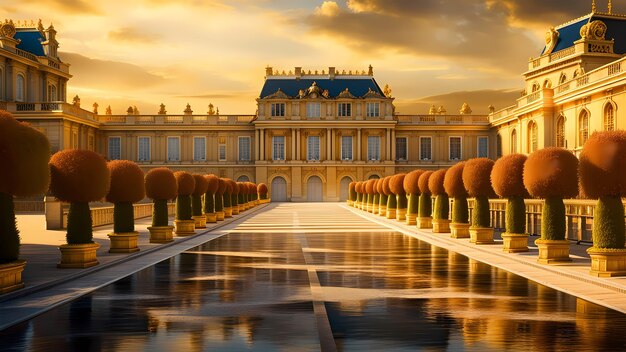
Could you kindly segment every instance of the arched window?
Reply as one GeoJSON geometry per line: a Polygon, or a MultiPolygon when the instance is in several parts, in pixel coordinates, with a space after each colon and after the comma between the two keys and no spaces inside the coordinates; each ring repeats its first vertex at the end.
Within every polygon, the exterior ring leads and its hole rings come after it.
{"type": "Polygon", "coordinates": [[[528,129],[527,152],[530,153],[537,151],[538,147],[538,130],[537,123],[534,121],[530,121],[528,125],[528,129]]]}
{"type": "Polygon", "coordinates": [[[540,83],[534,82],[532,87],[532,91],[533,93],[540,90],[541,88],[542,87],[538,84],[540,83]]]}
{"type": "Polygon", "coordinates": [[[502,157],[502,136],[499,134],[497,134],[496,145],[496,157],[498,158],[502,157]]]}
{"type": "Polygon", "coordinates": [[[552,82],[548,79],[546,79],[543,84],[543,88],[552,88],[552,82]]]}
{"type": "Polygon", "coordinates": [[[584,144],[587,140],[589,136],[589,114],[588,110],[582,110],[579,117],[579,146],[583,146],[584,144]]]}
{"type": "Polygon", "coordinates": [[[565,148],[566,147],[565,142],[565,125],[564,118],[561,114],[557,120],[556,129],[556,146],[559,147],[565,148]]]}
{"type": "Polygon", "coordinates": [[[57,89],[55,85],[49,85],[48,88],[48,101],[52,102],[57,101],[58,101],[57,89]]]}
{"type": "Polygon", "coordinates": [[[605,108],[604,113],[604,130],[607,131],[614,131],[615,129],[615,123],[614,118],[615,114],[614,107],[611,103],[608,103],[605,108]]]}
{"type": "Polygon", "coordinates": [[[578,78],[576,77],[580,76],[581,73],[579,69],[576,69],[573,75],[573,78],[578,78]]]}
{"type": "Polygon", "coordinates": [[[566,74],[565,73],[561,73],[559,80],[559,84],[562,84],[566,82],[567,78],[566,74]]]}
{"type": "Polygon", "coordinates": [[[16,98],[15,100],[19,102],[23,102],[25,98],[25,80],[23,75],[19,74],[17,75],[16,84],[16,98]]]}
{"type": "Polygon", "coordinates": [[[511,133],[511,144],[510,149],[511,153],[517,153],[517,133],[515,129],[513,129],[513,131],[511,133]]]}

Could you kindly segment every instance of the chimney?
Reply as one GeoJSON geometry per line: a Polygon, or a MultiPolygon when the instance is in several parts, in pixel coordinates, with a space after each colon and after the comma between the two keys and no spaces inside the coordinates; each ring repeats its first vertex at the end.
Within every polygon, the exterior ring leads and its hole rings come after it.
{"type": "Polygon", "coordinates": [[[331,80],[335,78],[336,71],[335,73],[335,67],[329,67],[329,77],[331,80]]]}
{"type": "Polygon", "coordinates": [[[297,79],[301,78],[302,74],[302,67],[295,67],[295,75],[297,79]]]}
{"type": "Polygon", "coordinates": [[[265,70],[265,72],[266,78],[273,75],[273,68],[269,66],[267,66],[265,70]]]}

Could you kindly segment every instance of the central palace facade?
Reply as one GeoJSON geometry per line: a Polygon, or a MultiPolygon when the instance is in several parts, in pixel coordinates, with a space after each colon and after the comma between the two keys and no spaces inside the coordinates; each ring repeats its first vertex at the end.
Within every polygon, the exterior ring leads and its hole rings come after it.
{"type": "Polygon", "coordinates": [[[547,31],[545,46],[538,57],[530,59],[521,96],[513,105],[499,111],[490,106],[490,115],[475,115],[467,103],[451,112],[442,107],[433,107],[424,115],[395,114],[394,99],[388,86],[381,88],[375,79],[372,66],[364,71],[341,71],[333,67],[317,71],[306,71],[299,67],[287,72],[266,68],[255,115],[221,115],[210,106],[207,112],[195,113],[189,105],[181,114],[169,114],[163,105],[153,114],[140,114],[131,107],[124,115],[113,115],[109,107],[102,113],[97,104],[85,110],[77,96],[67,104],[66,89],[70,77],[69,65],[59,59],[55,28],[32,22],[0,21],[0,107],[44,132],[51,141],[53,152],[68,148],[95,150],[109,159],[130,159],[146,170],[164,166],[177,170],[214,174],[236,180],[268,184],[273,201],[342,201],[348,197],[348,184],[356,179],[376,178],[414,169],[439,169],[470,158],[483,157],[496,158],[509,153],[529,153],[548,146],[564,147],[577,154],[593,131],[625,129],[626,115],[619,110],[626,105],[626,64],[622,65],[626,51],[626,15],[593,12],[547,31]]]}

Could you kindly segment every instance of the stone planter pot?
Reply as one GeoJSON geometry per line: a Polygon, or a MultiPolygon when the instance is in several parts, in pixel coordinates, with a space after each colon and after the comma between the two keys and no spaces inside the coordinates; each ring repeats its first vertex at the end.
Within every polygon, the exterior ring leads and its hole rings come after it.
{"type": "Polygon", "coordinates": [[[557,263],[570,262],[569,253],[570,242],[567,240],[547,240],[537,239],[535,242],[539,250],[539,256],[537,261],[541,264],[550,264],[557,263]]]}
{"type": "Polygon", "coordinates": [[[387,219],[395,219],[396,217],[396,215],[397,209],[387,209],[386,216],[387,219]]]}
{"type": "Polygon", "coordinates": [[[449,225],[451,234],[451,238],[470,238],[470,235],[469,230],[470,224],[466,223],[455,223],[451,222],[449,225]]]}
{"type": "Polygon", "coordinates": [[[396,220],[401,221],[405,221],[406,219],[406,217],[407,209],[396,209],[396,220]]]}
{"type": "Polygon", "coordinates": [[[354,206],[354,201],[350,200],[347,200],[347,205],[350,206],[354,206]]]}
{"type": "Polygon", "coordinates": [[[381,216],[386,216],[387,212],[387,208],[386,206],[382,206],[378,208],[380,209],[379,210],[378,215],[381,216]]]}
{"type": "Polygon", "coordinates": [[[420,229],[431,229],[433,225],[432,224],[432,217],[418,217],[417,220],[417,228],[420,229]]]}
{"type": "Polygon", "coordinates": [[[206,223],[216,223],[217,221],[217,213],[205,213],[205,219],[206,223]]]}
{"type": "Polygon", "coordinates": [[[176,236],[187,236],[194,235],[195,233],[195,221],[193,220],[176,220],[174,221],[175,225],[175,232],[176,236]]]}
{"type": "Polygon", "coordinates": [[[373,205],[372,209],[372,213],[374,214],[378,214],[379,210],[379,206],[377,203],[373,205]]]}
{"type": "Polygon", "coordinates": [[[529,250],[527,245],[529,235],[525,234],[502,233],[501,236],[503,240],[503,251],[506,252],[511,253],[528,252],[529,250]]]}
{"type": "Polygon", "coordinates": [[[232,207],[225,207],[224,210],[224,217],[227,218],[231,218],[233,215],[233,211],[232,207]]]}
{"type": "Polygon", "coordinates": [[[131,253],[139,251],[138,244],[137,245],[139,234],[136,230],[132,232],[124,233],[112,233],[108,234],[110,241],[110,246],[109,253],[131,253]]]}
{"type": "Polygon", "coordinates": [[[225,212],[223,211],[219,211],[215,213],[216,215],[217,222],[218,221],[224,221],[225,219],[225,212]]]}
{"type": "Polygon", "coordinates": [[[259,204],[263,204],[271,202],[270,201],[269,197],[268,199],[261,199],[259,200],[259,204]]]}
{"type": "Polygon", "coordinates": [[[151,227],[147,227],[150,232],[150,238],[149,243],[168,243],[173,241],[173,232],[174,226],[155,226],[151,227]]]}
{"type": "Polygon", "coordinates": [[[239,215],[240,211],[239,210],[239,206],[232,206],[231,209],[231,215],[239,215]]]}
{"type": "Polygon", "coordinates": [[[59,246],[61,253],[61,260],[57,265],[58,268],[88,268],[99,264],[97,257],[96,252],[100,245],[96,243],[91,243],[89,244],[66,244],[59,246]]]}
{"type": "Polygon", "coordinates": [[[591,266],[590,275],[598,277],[607,277],[626,276],[626,249],[607,249],[593,248],[586,249],[591,258],[591,266]]]}
{"type": "Polygon", "coordinates": [[[417,223],[417,215],[415,214],[406,214],[406,224],[410,226],[415,226],[417,223]]]}
{"type": "Polygon", "coordinates": [[[192,218],[194,221],[195,228],[198,229],[206,228],[206,217],[203,215],[199,216],[192,216],[192,218]]]}
{"type": "Polygon", "coordinates": [[[493,236],[493,232],[494,232],[493,228],[485,228],[469,227],[470,238],[470,242],[478,245],[487,244],[491,244],[495,243],[493,236]]]}
{"type": "Polygon", "coordinates": [[[22,273],[26,265],[26,261],[22,260],[18,260],[16,261],[4,264],[0,264],[0,294],[2,294],[14,291],[23,288],[24,284],[22,278],[22,273]]]}
{"type": "Polygon", "coordinates": [[[451,232],[450,227],[451,220],[445,219],[433,219],[432,222],[433,233],[449,233],[451,232]]]}

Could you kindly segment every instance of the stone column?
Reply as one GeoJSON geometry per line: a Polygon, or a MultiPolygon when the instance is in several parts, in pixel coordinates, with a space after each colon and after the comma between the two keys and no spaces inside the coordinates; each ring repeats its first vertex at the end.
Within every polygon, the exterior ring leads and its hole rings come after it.
{"type": "Polygon", "coordinates": [[[326,159],[327,161],[331,160],[331,133],[332,129],[328,128],[327,127],[326,136],[326,159]]]}
{"type": "Polygon", "coordinates": [[[255,144],[254,143],[255,149],[255,161],[256,161],[260,160],[259,149],[260,140],[259,139],[259,130],[255,130],[255,134],[254,138],[255,144]]]}
{"type": "MultiPolygon", "coordinates": [[[[391,161],[395,161],[397,156],[396,153],[396,134],[395,129],[391,129],[391,161]]],[[[408,143],[408,138],[407,140],[407,145],[408,143]]],[[[408,149],[408,144],[407,147],[408,149]]]]}
{"type": "Polygon", "coordinates": [[[264,129],[260,129],[260,158],[263,162],[265,159],[265,131],[264,129]]]}
{"type": "Polygon", "coordinates": [[[362,157],[361,156],[362,152],[361,143],[361,129],[359,128],[357,132],[357,161],[362,161],[362,157]]]}
{"type": "Polygon", "coordinates": [[[391,152],[390,154],[391,148],[391,133],[389,128],[387,128],[386,131],[385,135],[386,140],[385,145],[385,152],[384,161],[387,161],[391,159],[391,152]]]}
{"type": "Polygon", "coordinates": [[[301,152],[301,129],[297,129],[296,134],[296,156],[295,160],[299,161],[300,160],[301,152]]]}
{"type": "Polygon", "coordinates": [[[297,160],[296,155],[296,130],[292,128],[291,132],[291,160],[297,160]]]}

